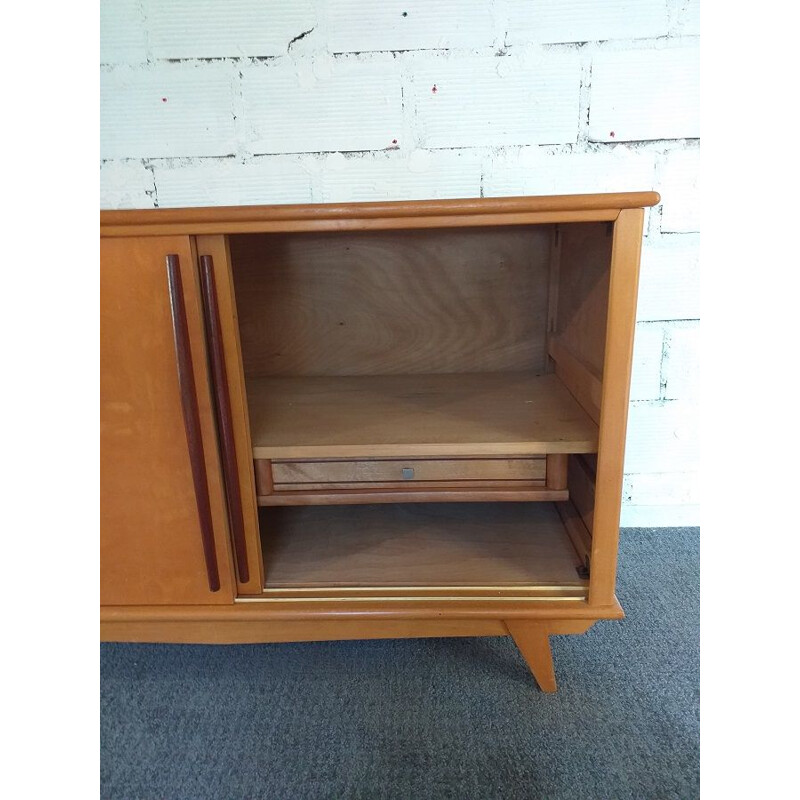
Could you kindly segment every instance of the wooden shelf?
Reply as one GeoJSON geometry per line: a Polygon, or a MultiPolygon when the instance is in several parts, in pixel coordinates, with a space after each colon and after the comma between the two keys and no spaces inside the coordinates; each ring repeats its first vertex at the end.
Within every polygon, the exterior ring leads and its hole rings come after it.
{"type": "Polygon", "coordinates": [[[597,452],[598,428],[554,374],[538,375],[527,373],[475,373],[463,374],[248,378],[247,387],[253,455],[259,459],[290,459],[338,457],[505,455],[597,452]]]}
{"type": "Polygon", "coordinates": [[[497,588],[525,587],[572,588],[580,595],[589,582],[580,578],[577,569],[580,563],[554,503],[480,504],[451,504],[275,508],[262,510],[261,530],[267,590],[386,587],[470,587],[497,588]]]}

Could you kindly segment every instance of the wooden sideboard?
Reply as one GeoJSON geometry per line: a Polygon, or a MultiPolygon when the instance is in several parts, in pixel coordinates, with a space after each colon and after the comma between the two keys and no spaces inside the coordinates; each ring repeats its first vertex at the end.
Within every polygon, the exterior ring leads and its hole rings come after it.
{"type": "Polygon", "coordinates": [[[101,637],[108,641],[230,643],[434,636],[512,635],[543,691],[556,690],[549,635],[584,632],[597,620],[623,617],[614,589],[643,208],[659,202],[655,192],[547,197],[101,212],[101,637]]]}

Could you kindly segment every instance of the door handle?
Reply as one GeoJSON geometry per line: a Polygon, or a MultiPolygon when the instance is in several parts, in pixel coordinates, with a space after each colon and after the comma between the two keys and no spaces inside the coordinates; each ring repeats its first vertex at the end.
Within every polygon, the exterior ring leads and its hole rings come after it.
{"type": "Polygon", "coordinates": [[[219,310],[212,256],[205,255],[200,257],[200,280],[205,308],[206,334],[210,355],[218,425],[221,436],[221,442],[228,509],[234,547],[234,553],[239,579],[245,583],[249,581],[249,572],[238,467],[235,446],[233,423],[219,310]]]}
{"type": "Polygon", "coordinates": [[[201,435],[200,421],[182,282],[178,254],[171,254],[166,257],[167,274],[177,366],[183,416],[201,532],[202,544],[210,592],[217,592],[220,588],[220,579],[215,547],[205,459],[201,435]]]}

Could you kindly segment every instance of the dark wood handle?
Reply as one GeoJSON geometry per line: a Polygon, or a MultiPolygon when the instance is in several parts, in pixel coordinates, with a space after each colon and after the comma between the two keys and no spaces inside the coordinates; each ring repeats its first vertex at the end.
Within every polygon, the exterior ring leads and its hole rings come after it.
{"type": "Polygon", "coordinates": [[[245,583],[249,581],[249,571],[239,476],[234,437],[233,423],[218,303],[212,256],[205,255],[200,257],[200,278],[206,314],[206,333],[210,354],[218,427],[221,434],[221,445],[229,518],[233,539],[235,558],[239,580],[245,583]]]}
{"type": "Polygon", "coordinates": [[[215,547],[206,468],[201,433],[200,421],[182,282],[178,254],[169,254],[166,258],[169,291],[177,365],[183,415],[191,466],[209,587],[212,592],[220,590],[220,579],[215,547]]]}

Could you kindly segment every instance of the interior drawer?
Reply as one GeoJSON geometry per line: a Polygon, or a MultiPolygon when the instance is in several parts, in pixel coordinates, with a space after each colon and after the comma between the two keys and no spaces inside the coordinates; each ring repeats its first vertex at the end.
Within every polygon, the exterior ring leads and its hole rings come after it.
{"type": "Polygon", "coordinates": [[[255,462],[259,495],[276,491],[309,490],[316,488],[391,488],[422,484],[439,488],[469,485],[475,483],[505,485],[509,482],[524,482],[534,485],[544,484],[546,476],[546,460],[544,456],[508,458],[392,459],[348,460],[275,460],[271,462],[255,462]]]}

